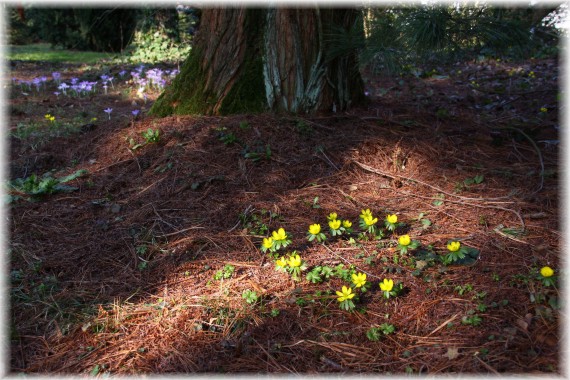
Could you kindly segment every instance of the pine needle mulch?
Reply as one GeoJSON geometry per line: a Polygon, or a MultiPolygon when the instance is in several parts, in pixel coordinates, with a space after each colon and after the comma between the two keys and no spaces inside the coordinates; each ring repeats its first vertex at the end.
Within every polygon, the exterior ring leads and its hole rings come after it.
{"type": "MultiPolygon", "coordinates": [[[[269,114],[222,117],[171,117],[136,121],[102,120],[95,130],[49,142],[33,151],[13,140],[11,150],[12,177],[23,176],[23,167],[62,167],[64,173],[86,168],[90,174],[72,181],[78,192],[51,195],[40,201],[10,204],[11,296],[11,370],[16,373],[65,374],[166,374],[197,372],[232,373],[350,373],[495,374],[562,373],[560,315],[556,305],[557,289],[543,287],[535,278],[537,269],[549,265],[560,275],[559,171],[557,146],[536,142],[557,139],[555,109],[530,130],[520,124],[520,116],[532,119],[530,105],[536,96],[519,94],[512,107],[484,112],[469,97],[452,104],[449,95],[460,85],[422,82],[437,92],[426,103],[414,98],[412,89],[396,97],[377,97],[368,107],[348,113],[307,117],[269,114]],[[296,283],[285,273],[276,271],[273,259],[260,251],[261,239],[281,226],[294,238],[289,251],[296,250],[310,266],[345,264],[365,273],[374,286],[358,300],[355,313],[340,310],[334,293],[347,283],[336,277],[314,285],[304,278],[296,283]],[[329,239],[325,246],[306,242],[307,227],[314,222],[326,226],[326,217],[331,211],[353,221],[356,230],[359,212],[367,207],[382,221],[391,212],[408,226],[380,240],[349,242],[347,238],[329,239]],[[443,255],[447,241],[457,239],[481,253],[471,265],[433,265],[412,255],[398,255],[393,243],[396,236],[406,233],[443,255]],[[131,152],[128,141],[150,128],[160,128],[161,140],[131,152]],[[377,284],[386,277],[404,283],[403,295],[385,301],[377,284]],[[396,330],[374,342],[367,337],[368,329],[391,323],[396,330]],[[257,304],[249,305],[241,295],[246,288],[260,295],[257,304]],[[229,264],[235,268],[228,278],[214,279],[229,264]],[[485,178],[478,183],[465,180],[478,176],[485,178]],[[445,106],[449,114],[435,112],[445,106]],[[73,159],[77,166],[64,167],[73,159]]],[[[556,82],[543,83],[549,91],[540,97],[555,105],[556,82]]]]}

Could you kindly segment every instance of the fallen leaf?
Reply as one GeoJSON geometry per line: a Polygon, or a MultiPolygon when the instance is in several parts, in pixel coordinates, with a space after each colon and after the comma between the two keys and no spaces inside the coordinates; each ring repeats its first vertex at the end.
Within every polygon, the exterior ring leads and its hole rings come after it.
{"type": "Polygon", "coordinates": [[[459,348],[455,347],[448,347],[447,353],[446,355],[451,361],[459,356],[459,348]]]}
{"type": "Polygon", "coordinates": [[[422,269],[427,266],[427,261],[423,260],[420,260],[416,261],[416,268],[418,269],[422,269]]]}
{"type": "Polygon", "coordinates": [[[515,323],[524,333],[528,332],[528,328],[529,324],[525,321],[522,319],[517,319],[515,323]]]}

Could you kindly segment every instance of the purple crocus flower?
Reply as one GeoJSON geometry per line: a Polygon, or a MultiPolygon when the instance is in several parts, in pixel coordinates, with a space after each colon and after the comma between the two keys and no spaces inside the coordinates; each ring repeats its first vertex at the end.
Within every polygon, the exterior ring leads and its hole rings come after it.
{"type": "Polygon", "coordinates": [[[36,86],[36,90],[39,92],[40,90],[41,82],[40,78],[34,78],[32,81],[32,83],[36,86]]]}
{"type": "Polygon", "coordinates": [[[110,117],[112,110],[112,108],[108,108],[103,111],[108,114],[109,120],[111,119],[111,115],[110,117]]]}

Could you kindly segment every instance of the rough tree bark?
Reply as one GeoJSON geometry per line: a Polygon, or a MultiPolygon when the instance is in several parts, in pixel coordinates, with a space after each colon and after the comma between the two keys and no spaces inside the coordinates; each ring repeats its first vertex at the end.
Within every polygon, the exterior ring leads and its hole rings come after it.
{"type": "Polygon", "coordinates": [[[339,28],[350,29],[358,19],[358,11],[354,9],[336,9],[302,8],[298,9],[272,8],[262,9],[227,8],[203,10],[200,29],[196,36],[192,52],[183,65],[180,73],[174,82],[159,98],[152,108],[151,113],[160,116],[175,114],[226,114],[270,111],[301,113],[313,113],[319,111],[343,110],[364,100],[363,85],[359,72],[356,52],[337,57],[330,57],[327,53],[328,36],[339,28]]]}

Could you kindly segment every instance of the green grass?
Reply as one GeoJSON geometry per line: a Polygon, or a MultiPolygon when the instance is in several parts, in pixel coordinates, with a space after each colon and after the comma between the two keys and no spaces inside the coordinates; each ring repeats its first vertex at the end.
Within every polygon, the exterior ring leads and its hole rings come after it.
{"type": "Polygon", "coordinates": [[[10,45],[6,51],[6,55],[9,60],[38,61],[59,62],[93,64],[99,62],[104,59],[108,59],[114,57],[110,53],[105,53],[86,51],[78,51],[66,50],[59,48],[51,48],[49,44],[39,43],[40,44],[23,45],[19,46],[15,45],[10,45]]]}

